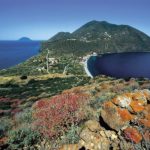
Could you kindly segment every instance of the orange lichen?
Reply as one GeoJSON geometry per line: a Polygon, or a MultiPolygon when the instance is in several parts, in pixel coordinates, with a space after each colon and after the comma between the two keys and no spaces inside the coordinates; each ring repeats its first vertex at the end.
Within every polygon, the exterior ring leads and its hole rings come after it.
{"type": "Polygon", "coordinates": [[[118,99],[117,98],[113,98],[111,101],[115,104],[117,105],[118,103],[118,99]]]}
{"type": "Polygon", "coordinates": [[[144,110],[144,108],[143,104],[139,101],[131,101],[130,105],[134,112],[140,112],[144,110]]]}
{"type": "Polygon", "coordinates": [[[116,106],[111,102],[110,101],[105,103],[104,104],[104,108],[110,108],[116,106]]]}
{"type": "Polygon", "coordinates": [[[145,126],[146,127],[150,128],[150,120],[144,119],[139,119],[139,122],[145,126]]]}
{"type": "Polygon", "coordinates": [[[118,96],[116,98],[112,99],[112,102],[117,105],[120,105],[121,101],[122,103],[126,97],[122,95],[118,96]]]}
{"type": "Polygon", "coordinates": [[[143,95],[139,92],[134,92],[136,93],[133,93],[132,97],[135,101],[136,100],[143,98],[143,95]]]}
{"type": "Polygon", "coordinates": [[[133,93],[124,93],[126,94],[122,94],[125,95],[127,97],[132,98],[133,93]]]}
{"type": "Polygon", "coordinates": [[[130,127],[127,128],[124,130],[125,138],[128,140],[132,141],[137,144],[138,143],[142,140],[142,137],[138,130],[135,128],[128,128],[130,127]]]}
{"type": "Polygon", "coordinates": [[[135,102],[136,101],[138,100],[139,101],[140,99],[141,103],[144,103],[142,104],[146,103],[147,99],[146,101],[146,97],[143,92],[143,91],[138,92],[140,91],[133,93],[132,98],[135,102]]]}
{"type": "Polygon", "coordinates": [[[150,104],[146,106],[145,105],[144,113],[143,111],[145,118],[145,119],[150,120],[150,104]]]}
{"type": "Polygon", "coordinates": [[[129,121],[133,119],[134,117],[134,116],[130,114],[128,110],[126,109],[117,108],[118,113],[120,117],[123,121],[129,121]]]}

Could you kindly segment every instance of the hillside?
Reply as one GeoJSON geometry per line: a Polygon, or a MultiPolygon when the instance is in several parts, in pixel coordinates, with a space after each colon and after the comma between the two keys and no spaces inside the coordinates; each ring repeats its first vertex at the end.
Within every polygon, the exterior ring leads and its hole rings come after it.
{"type": "Polygon", "coordinates": [[[149,134],[150,120],[148,115],[150,111],[150,106],[149,102],[150,98],[150,80],[143,80],[131,79],[127,81],[121,79],[115,80],[117,79],[101,76],[91,79],[84,76],[71,76],[49,75],[51,74],[43,76],[30,76],[25,80],[21,80],[18,76],[2,77],[0,81],[0,119],[1,123],[0,130],[0,149],[28,149],[26,150],[35,149],[40,150],[45,149],[52,150],[61,148],[59,150],[73,149],[78,150],[82,147],[89,149],[100,150],[99,145],[105,150],[112,149],[110,148],[121,150],[131,149],[133,147],[140,150],[144,149],[148,150],[150,148],[149,141],[150,141],[149,134]]]}
{"type": "Polygon", "coordinates": [[[104,53],[109,52],[113,53],[114,52],[127,52],[132,51],[130,52],[141,51],[150,51],[150,37],[145,34],[142,32],[130,26],[126,25],[117,25],[109,23],[105,21],[92,21],[87,23],[72,33],[65,32],[61,32],[57,34],[53,37],[47,41],[43,43],[42,51],[48,48],[53,53],[57,55],[64,53],[69,54],[67,53],[72,53],[76,55],[84,55],[92,51],[99,53],[104,53]]]}

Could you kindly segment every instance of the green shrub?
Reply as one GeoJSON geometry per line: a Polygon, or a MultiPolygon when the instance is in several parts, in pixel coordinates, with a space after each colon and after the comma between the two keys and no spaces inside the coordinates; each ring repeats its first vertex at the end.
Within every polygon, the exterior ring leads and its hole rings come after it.
{"type": "Polygon", "coordinates": [[[6,135],[7,131],[11,129],[12,125],[12,123],[11,119],[4,117],[5,118],[1,118],[0,121],[0,138],[6,135]]]}
{"type": "Polygon", "coordinates": [[[102,93],[99,97],[97,97],[92,101],[90,102],[90,106],[95,109],[99,109],[101,107],[102,103],[108,100],[113,98],[116,94],[115,93],[107,92],[106,93],[102,93]]]}
{"type": "Polygon", "coordinates": [[[31,123],[32,121],[32,113],[31,109],[25,109],[24,111],[19,113],[15,115],[15,120],[18,124],[25,123],[31,123]]]}
{"type": "Polygon", "coordinates": [[[80,139],[79,134],[81,130],[81,128],[74,124],[72,124],[69,128],[67,132],[66,132],[64,136],[62,136],[62,144],[67,144],[65,143],[72,144],[78,143],[78,142],[80,139]]]}
{"type": "Polygon", "coordinates": [[[30,128],[21,128],[19,129],[13,130],[9,132],[9,137],[8,142],[10,150],[11,149],[23,149],[25,147],[29,148],[31,146],[39,142],[40,138],[40,134],[36,131],[35,131],[30,128]]]}

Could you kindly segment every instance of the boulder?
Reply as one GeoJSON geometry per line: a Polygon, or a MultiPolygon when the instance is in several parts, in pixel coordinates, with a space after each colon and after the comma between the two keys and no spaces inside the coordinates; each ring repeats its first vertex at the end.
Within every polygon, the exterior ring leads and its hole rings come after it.
{"type": "Polygon", "coordinates": [[[86,122],[85,121],[85,126],[90,130],[93,132],[99,131],[101,128],[99,122],[98,122],[95,120],[90,120],[86,122]]]}
{"type": "Polygon", "coordinates": [[[131,120],[135,117],[131,114],[130,113],[127,109],[125,109],[119,108],[111,102],[106,102],[105,104],[104,102],[103,108],[101,112],[101,116],[105,123],[111,128],[117,131],[121,130],[120,129],[128,124],[130,120],[131,120]]]}
{"type": "Polygon", "coordinates": [[[86,149],[93,150],[109,150],[110,146],[110,142],[108,138],[105,136],[101,136],[99,132],[94,132],[90,131],[87,127],[84,129],[83,129],[80,135],[81,140],[79,141],[80,145],[85,147],[86,149]]]}

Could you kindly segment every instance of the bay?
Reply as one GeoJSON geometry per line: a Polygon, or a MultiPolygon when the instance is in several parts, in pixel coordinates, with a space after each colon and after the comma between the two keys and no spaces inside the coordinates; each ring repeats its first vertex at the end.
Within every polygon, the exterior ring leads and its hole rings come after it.
{"type": "Polygon", "coordinates": [[[90,72],[92,76],[102,75],[113,76],[111,77],[122,78],[127,78],[131,77],[140,78],[138,77],[150,78],[150,52],[128,52],[124,53],[117,53],[100,55],[96,56],[92,56],[88,59],[87,64],[88,71],[90,72]]]}

